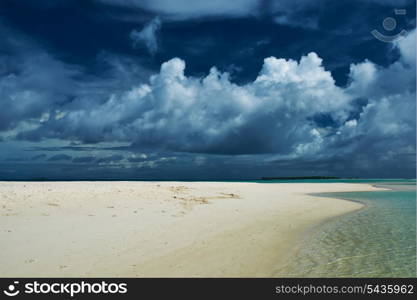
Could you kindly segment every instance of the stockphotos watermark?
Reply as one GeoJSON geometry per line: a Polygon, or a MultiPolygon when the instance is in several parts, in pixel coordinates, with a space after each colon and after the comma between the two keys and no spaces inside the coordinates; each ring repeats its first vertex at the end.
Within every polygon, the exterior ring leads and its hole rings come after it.
{"type": "MultiPolygon", "coordinates": [[[[401,37],[404,37],[407,33],[407,31],[403,29],[401,30],[396,34],[394,34],[386,35],[382,33],[375,29],[371,31],[372,35],[377,39],[383,42],[393,42],[397,39],[401,37]]],[[[382,26],[387,33],[390,32],[394,32],[394,31],[397,27],[397,20],[392,17],[388,17],[383,20],[382,25],[382,26]]],[[[394,14],[397,16],[405,16],[407,12],[406,9],[394,9],[394,14]]]]}
{"type": "Polygon", "coordinates": [[[10,283],[3,292],[6,296],[13,297],[22,294],[30,295],[37,294],[57,294],[68,295],[73,297],[79,294],[127,294],[127,283],[108,283],[104,281],[93,283],[81,281],[82,282],[63,283],[54,282],[52,283],[35,281],[27,282],[21,286],[19,285],[19,281],[14,281],[11,285],[10,283]]]}

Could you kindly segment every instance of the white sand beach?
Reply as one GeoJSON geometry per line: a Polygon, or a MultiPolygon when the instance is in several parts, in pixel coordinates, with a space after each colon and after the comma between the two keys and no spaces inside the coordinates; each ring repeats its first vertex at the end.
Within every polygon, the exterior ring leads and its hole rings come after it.
{"type": "Polygon", "coordinates": [[[292,253],[293,249],[311,227],[330,218],[362,208],[361,204],[344,200],[311,196],[310,193],[378,190],[367,184],[335,183],[286,183],[274,184],[226,182],[0,182],[0,238],[2,247],[0,257],[0,277],[223,277],[269,277],[292,253]]]}

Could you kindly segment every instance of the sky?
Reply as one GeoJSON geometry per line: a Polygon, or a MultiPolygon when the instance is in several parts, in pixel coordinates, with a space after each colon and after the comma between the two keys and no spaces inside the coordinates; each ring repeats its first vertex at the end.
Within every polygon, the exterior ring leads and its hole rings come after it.
{"type": "Polygon", "coordinates": [[[414,0],[281,0],[211,0],[1,0],[0,5],[0,180],[134,180],[246,180],[272,176],[325,176],[375,178],[416,178],[416,6],[414,0]]]}

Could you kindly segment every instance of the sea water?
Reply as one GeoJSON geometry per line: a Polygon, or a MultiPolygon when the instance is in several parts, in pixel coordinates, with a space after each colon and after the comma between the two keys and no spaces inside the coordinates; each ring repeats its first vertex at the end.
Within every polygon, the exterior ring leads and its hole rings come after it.
{"type": "Polygon", "coordinates": [[[402,181],[401,180],[387,182],[381,181],[367,181],[367,183],[373,183],[377,186],[390,188],[393,190],[385,191],[361,192],[329,193],[319,195],[335,198],[340,198],[359,202],[365,205],[363,209],[333,219],[315,227],[302,242],[288,262],[277,270],[275,275],[281,277],[416,277],[416,197],[415,180],[402,181]]]}

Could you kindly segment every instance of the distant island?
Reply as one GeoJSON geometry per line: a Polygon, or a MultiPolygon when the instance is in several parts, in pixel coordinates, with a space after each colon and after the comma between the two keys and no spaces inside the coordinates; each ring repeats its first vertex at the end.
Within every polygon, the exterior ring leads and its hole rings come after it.
{"type": "Polygon", "coordinates": [[[326,180],[333,179],[340,179],[339,177],[327,176],[306,176],[302,177],[263,177],[260,179],[265,180],[304,180],[309,179],[307,180],[314,179],[322,179],[326,180]]]}

